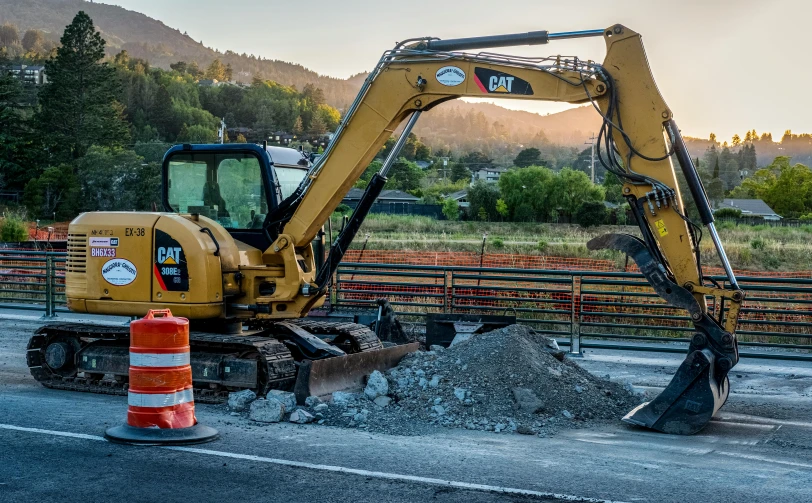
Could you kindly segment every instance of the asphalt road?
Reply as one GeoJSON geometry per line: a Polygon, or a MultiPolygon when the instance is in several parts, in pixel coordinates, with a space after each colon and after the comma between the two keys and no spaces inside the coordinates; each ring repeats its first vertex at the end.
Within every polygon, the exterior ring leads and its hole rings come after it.
{"type": "MultiPolygon", "coordinates": [[[[353,501],[564,501],[593,499],[635,502],[808,502],[812,493],[812,370],[803,364],[745,362],[738,367],[742,377],[734,379],[732,396],[716,420],[698,436],[680,437],[651,433],[619,424],[593,429],[567,431],[551,438],[445,429],[424,436],[400,437],[323,426],[282,424],[261,426],[241,417],[231,417],[223,406],[197,405],[198,420],[221,431],[220,440],[194,448],[174,449],[115,445],[101,439],[106,428],[125,422],[126,398],[43,389],[30,377],[24,363],[25,343],[39,323],[21,319],[0,320],[0,501],[83,501],[353,501]]],[[[591,371],[655,389],[666,382],[679,358],[659,355],[589,353],[582,364],[591,371]]]]}

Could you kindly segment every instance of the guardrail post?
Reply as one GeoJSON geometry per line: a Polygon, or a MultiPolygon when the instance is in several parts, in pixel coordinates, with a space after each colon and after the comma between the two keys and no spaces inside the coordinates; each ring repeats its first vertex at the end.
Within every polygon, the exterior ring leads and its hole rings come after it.
{"type": "Polygon", "coordinates": [[[453,271],[448,271],[444,269],[443,272],[443,313],[446,314],[450,313],[449,306],[449,296],[453,294],[453,290],[449,289],[449,276],[453,276],[453,271]]]}
{"type": "Polygon", "coordinates": [[[56,317],[54,306],[54,281],[55,269],[53,255],[46,253],[45,262],[45,313],[42,318],[52,318],[56,317]]]}
{"type": "Polygon", "coordinates": [[[572,276],[571,289],[571,320],[570,347],[569,356],[579,357],[583,356],[580,349],[581,340],[580,323],[581,288],[581,276],[572,276]]]}

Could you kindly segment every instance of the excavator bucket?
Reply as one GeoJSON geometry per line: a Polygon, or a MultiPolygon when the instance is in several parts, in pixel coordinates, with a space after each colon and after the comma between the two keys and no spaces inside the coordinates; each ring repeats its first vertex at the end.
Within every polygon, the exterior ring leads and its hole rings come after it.
{"type": "Polygon", "coordinates": [[[404,356],[418,350],[419,342],[401,345],[337,357],[317,360],[305,360],[300,364],[294,389],[297,401],[301,406],[308,396],[322,396],[337,391],[364,386],[363,379],[374,371],[385,371],[397,365],[404,356]]]}
{"type": "Polygon", "coordinates": [[[718,380],[714,374],[714,356],[709,350],[691,352],[680,366],[672,380],[662,393],[653,400],[640,405],[624,416],[623,421],[630,424],[644,427],[671,434],[690,435],[698,432],[707,424],[727,399],[729,388],[727,375],[718,380]]]}
{"type": "Polygon", "coordinates": [[[624,422],[671,434],[690,435],[703,429],[727,399],[729,390],[727,373],[738,359],[735,338],[728,334],[729,338],[724,338],[725,332],[702,309],[689,291],[670,280],[664,267],[654,259],[643,242],[635,237],[619,234],[607,234],[593,239],[587,245],[590,250],[613,249],[626,253],[635,260],[640,270],[657,293],[672,306],[686,309],[694,321],[696,331],[690,344],[687,356],[666,388],[652,401],[643,403],[631,411],[623,418],[624,422]],[[724,340],[730,341],[725,347],[724,340]]]}

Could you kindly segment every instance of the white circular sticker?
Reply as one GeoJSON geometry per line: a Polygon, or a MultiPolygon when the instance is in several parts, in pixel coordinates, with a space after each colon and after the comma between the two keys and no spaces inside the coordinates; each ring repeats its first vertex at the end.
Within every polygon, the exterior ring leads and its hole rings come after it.
{"type": "Polygon", "coordinates": [[[137,268],[133,263],[125,259],[118,258],[109,260],[102,266],[102,277],[109,283],[116,286],[124,286],[133,282],[137,276],[137,268]]]}
{"type": "Polygon", "coordinates": [[[464,82],[466,75],[464,71],[460,68],[455,66],[446,66],[439,69],[436,73],[436,78],[439,83],[445,86],[456,86],[464,82]]]}

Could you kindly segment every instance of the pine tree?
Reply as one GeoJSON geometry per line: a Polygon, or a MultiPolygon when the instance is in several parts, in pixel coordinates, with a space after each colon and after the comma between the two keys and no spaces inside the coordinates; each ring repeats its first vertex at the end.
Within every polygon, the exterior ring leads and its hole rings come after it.
{"type": "Polygon", "coordinates": [[[129,130],[123,118],[123,108],[116,100],[121,88],[114,68],[103,62],[105,43],[88,15],[80,11],[66,28],[55,58],[45,63],[49,82],[42,87],[39,94],[40,107],[35,116],[36,126],[51,151],[59,157],[76,159],[83,156],[91,145],[116,146],[126,143],[129,139],[129,130]]]}

